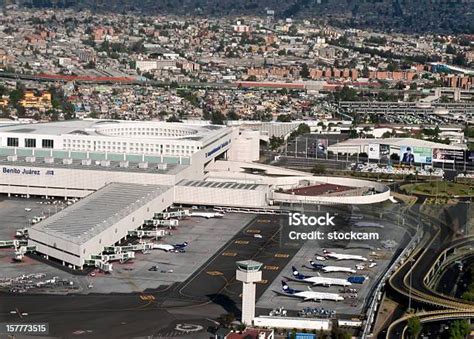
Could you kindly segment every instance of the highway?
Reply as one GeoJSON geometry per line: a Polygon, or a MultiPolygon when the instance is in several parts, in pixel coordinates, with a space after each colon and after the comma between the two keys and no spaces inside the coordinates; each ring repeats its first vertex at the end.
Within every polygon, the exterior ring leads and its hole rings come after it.
{"type": "MultiPolygon", "coordinates": [[[[416,207],[409,212],[419,216],[426,234],[419,245],[390,278],[386,292],[397,300],[406,302],[413,309],[421,308],[429,311],[414,313],[422,323],[436,321],[472,317],[474,313],[474,303],[461,300],[440,293],[428,287],[425,283],[427,275],[436,263],[441,254],[446,250],[468,245],[474,242],[474,236],[467,237],[451,241],[445,224],[436,218],[421,213],[416,207]]],[[[387,330],[385,338],[399,338],[406,330],[406,321],[414,315],[410,314],[392,323],[387,330]]]]}

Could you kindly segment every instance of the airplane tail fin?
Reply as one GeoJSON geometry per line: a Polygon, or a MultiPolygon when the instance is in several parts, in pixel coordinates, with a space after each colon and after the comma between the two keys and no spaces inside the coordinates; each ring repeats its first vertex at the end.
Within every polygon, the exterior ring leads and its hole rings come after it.
{"type": "Polygon", "coordinates": [[[298,279],[303,279],[306,277],[303,274],[299,273],[299,271],[295,268],[297,267],[292,266],[292,272],[294,277],[298,279]]]}
{"type": "Polygon", "coordinates": [[[282,284],[282,288],[283,292],[284,292],[288,294],[294,294],[295,292],[295,290],[289,287],[286,282],[282,280],[281,282],[282,284]]]}
{"type": "Polygon", "coordinates": [[[189,244],[189,243],[185,241],[185,242],[178,244],[175,245],[175,247],[180,248],[184,248],[188,246],[189,244]]]}

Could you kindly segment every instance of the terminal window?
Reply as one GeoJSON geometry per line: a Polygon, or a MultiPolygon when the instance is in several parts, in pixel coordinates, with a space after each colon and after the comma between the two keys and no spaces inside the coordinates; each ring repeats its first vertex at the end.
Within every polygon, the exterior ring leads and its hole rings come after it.
{"type": "Polygon", "coordinates": [[[30,148],[35,148],[36,146],[36,139],[31,139],[27,138],[26,140],[25,138],[25,147],[30,148]]]}
{"type": "Polygon", "coordinates": [[[7,146],[12,147],[18,147],[19,145],[19,139],[17,138],[9,138],[11,137],[7,138],[7,146]]]}
{"type": "Polygon", "coordinates": [[[54,140],[48,139],[43,139],[42,142],[42,148],[54,148],[54,140]]]}

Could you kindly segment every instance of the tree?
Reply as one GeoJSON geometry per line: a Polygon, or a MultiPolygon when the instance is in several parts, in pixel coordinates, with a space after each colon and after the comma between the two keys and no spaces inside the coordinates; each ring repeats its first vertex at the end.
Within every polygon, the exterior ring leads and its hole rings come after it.
{"type": "Polygon", "coordinates": [[[307,64],[305,62],[302,66],[300,73],[300,76],[303,78],[309,78],[310,74],[309,68],[307,64]]]}
{"type": "Polygon", "coordinates": [[[279,148],[284,142],[284,138],[282,137],[271,136],[269,140],[269,146],[271,150],[275,150],[279,148]]]}
{"type": "Polygon", "coordinates": [[[166,120],[168,122],[182,122],[179,118],[174,115],[173,115],[166,120]]]}
{"type": "Polygon", "coordinates": [[[17,105],[19,101],[23,99],[24,95],[24,91],[22,88],[18,88],[11,91],[9,97],[10,102],[13,106],[17,105]]]}
{"type": "Polygon", "coordinates": [[[290,115],[286,114],[282,114],[278,116],[277,119],[278,122],[291,122],[292,120],[290,115]]]}
{"type": "Polygon", "coordinates": [[[250,75],[247,79],[247,81],[254,81],[252,82],[257,81],[257,79],[255,75],[250,75]]]}
{"type": "Polygon", "coordinates": [[[414,317],[409,318],[407,324],[409,333],[410,333],[411,338],[416,339],[417,339],[422,329],[422,325],[420,319],[416,316],[412,316],[414,317]]]}
{"type": "Polygon", "coordinates": [[[235,111],[235,110],[231,109],[233,110],[230,110],[227,114],[227,119],[230,120],[239,120],[240,118],[240,117],[235,111]]]}
{"type": "Polygon", "coordinates": [[[468,321],[466,320],[456,320],[454,321],[453,321],[450,327],[449,334],[449,338],[452,339],[464,339],[470,332],[470,325],[468,321]]]}
{"type": "Polygon", "coordinates": [[[326,172],[326,168],[324,164],[316,164],[312,169],[312,171],[311,171],[314,175],[318,175],[325,174],[326,172]]]}
{"type": "Polygon", "coordinates": [[[399,154],[396,153],[392,153],[390,156],[390,160],[395,161],[399,161],[400,159],[400,158],[399,154]]]}
{"type": "Polygon", "coordinates": [[[217,125],[224,125],[224,121],[225,119],[224,115],[220,112],[212,112],[211,117],[211,123],[217,125]]]}

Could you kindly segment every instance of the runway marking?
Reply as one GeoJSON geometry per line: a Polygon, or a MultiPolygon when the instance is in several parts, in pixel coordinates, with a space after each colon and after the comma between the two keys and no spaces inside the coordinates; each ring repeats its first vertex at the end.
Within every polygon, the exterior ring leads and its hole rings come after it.
{"type": "Polygon", "coordinates": [[[267,270],[278,270],[279,268],[279,266],[267,265],[266,264],[263,268],[267,270]]]}
{"type": "Polygon", "coordinates": [[[140,295],[140,299],[143,301],[155,301],[155,297],[152,295],[140,295]]]}
{"type": "Polygon", "coordinates": [[[222,256],[227,256],[234,257],[238,254],[235,252],[224,252],[223,251],[222,256]]]}
{"type": "Polygon", "coordinates": [[[207,271],[206,273],[211,276],[222,276],[223,274],[222,272],[218,271],[207,271]]]}
{"type": "Polygon", "coordinates": [[[255,282],[258,284],[268,284],[268,280],[264,279],[259,281],[255,282]]]}
{"type": "Polygon", "coordinates": [[[233,243],[238,244],[245,245],[249,244],[249,241],[245,240],[237,240],[233,243]]]}
{"type": "Polygon", "coordinates": [[[249,233],[260,233],[261,231],[257,229],[250,229],[245,232],[249,233]]]}
{"type": "Polygon", "coordinates": [[[289,256],[289,254],[281,253],[277,253],[273,256],[276,258],[288,258],[289,256]]]}
{"type": "Polygon", "coordinates": [[[272,221],[268,219],[258,219],[257,222],[265,223],[269,223],[272,221]]]}

